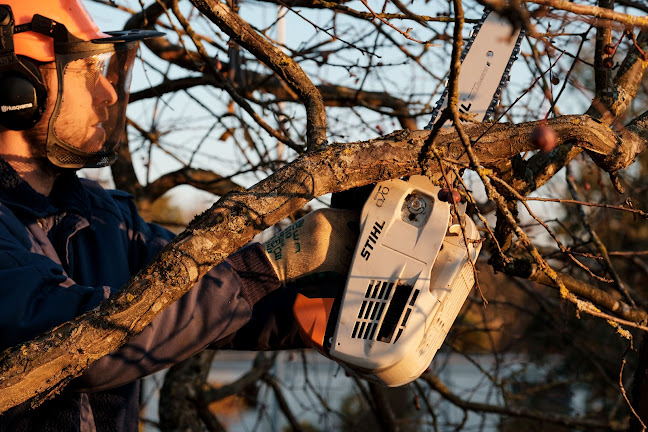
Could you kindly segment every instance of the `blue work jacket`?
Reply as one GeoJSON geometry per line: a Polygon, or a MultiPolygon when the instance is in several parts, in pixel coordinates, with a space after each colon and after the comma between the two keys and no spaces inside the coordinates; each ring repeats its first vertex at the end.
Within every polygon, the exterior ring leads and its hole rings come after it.
{"type": "MultiPolygon", "coordinates": [[[[92,309],[124,285],[126,281],[148,263],[173,236],[171,232],[141,219],[129,195],[123,192],[105,190],[95,182],[78,178],[73,172],[58,176],[49,198],[37,193],[4,161],[0,159],[0,350],[30,340],[38,334],[92,309]]],[[[145,329],[116,351],[96,361],[58,396],[35,409],[24,403],[0,415],[0,432],[35,431],[136,431],[138,423],[139,378],[163,369],[196,353],[210,345],[239,349],[265,349],[301,346],[290,308],[295,294],[290,289],[282,288],[260,245],[252,244],[234,254],[213,269],[183,297],[158,315],[145,329]]]]}

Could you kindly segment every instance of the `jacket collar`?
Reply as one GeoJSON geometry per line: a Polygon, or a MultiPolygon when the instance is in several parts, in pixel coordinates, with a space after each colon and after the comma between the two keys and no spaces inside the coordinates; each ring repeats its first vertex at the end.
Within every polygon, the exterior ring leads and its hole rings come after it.
{"type": "Polygon", "coordinates": [[[23,215],[42,218],[65,211],[74,211],[89,219],[90,213],[89,198],[75,172],[71,171],[62,174],[56,179],[49,197],[43,195],[36,191],[25,181],[17,173],[6,161],[0,158],[0,202],[23,215]]]}

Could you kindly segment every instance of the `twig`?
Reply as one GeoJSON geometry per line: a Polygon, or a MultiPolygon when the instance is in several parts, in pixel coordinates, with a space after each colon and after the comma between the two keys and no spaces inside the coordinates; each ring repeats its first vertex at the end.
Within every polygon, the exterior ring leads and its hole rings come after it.
{"type": "Polygon", "coordinates": [[[406,38],[415,42],[428,46],[439,46],[438,44],[434,45],[428,42],[424,42],[415,38],[410,35],[411,28],[409,28],[404,32],[390,23],[390,22],[373,11],[371,7],[368,4],[366,0],[360,0],[363,5],[367,8],[374,18],[378,19],[385,24],[399,33],[406,38]]]}
{"type": "MultiPolygon", "coordinates": [[[[464,244],[467,256],[472,268],[476,287],[484,305],[488,305],[488,301],[484,295],[479,283],[478,272],[469,246],[470,242],[466,235],[465,226],[465,221],[461,218],[457,204],[454,199],[451,199],[451,203],[452,209],[458,220],[461,230],[464,244]]],[[[433,147],[432,151],[439,164],[440,168],[446,187],[452,190],[453,186],[447,174],[442,158],[437,149],[433,147]]],[[[456,177],[460,179],[460,176],[456,177]]],[[[472,239],[474,243],[474,239],[472,239]]]]}
{"type": "Polygon", "coordinates": [[[294,13],[295,14],[315,28],[316,31],[321,31],[330,36],[333,40],[337,40],[350,48],[356,49],[366,55],[371,56],[379,56],[373,52],[359,47],[355,44],[346,41],[335,34],[330,32],[329,30],[318,25],[309,19],[297,10],[288,5],[284,2],[280,0],[276,0],[278,4],[294,13]]]}
{"type": "Polygon", "coordinates": [[[496,182],[506,188],[509,192],[515,196],[515,198],[521,202],[531,217],[543,227],[546,231],[554,240],[558,246],[561,252],[567,254],[572,261],[593,277],[603,282],[609,283],[613,281],[601,277],[595,274],[586,266],[574,257],[569,249],[562,243],[545,222],[542,221],[530,208],[527,204],[525,198],[520,195],[514,188],[504,181],[495,176],[488,176],[491,180],[496,182]]]}
{"type": "MultiPolygon", "coordinates": [[[[643,421],[634,408],[627,396],[623,383],[623,372],[626,362],[625,353],[624,355],[619,375],[619,386],[622,395],[631,411],[635,417],[637,421],[641,424],[641,432],[645,432],[647,428],[646,424],[643,421]]],[[[641,365],[638,367],[642,367],[646,365],[641,365]]]]}
{"type": "MultiPolygon", "coordinates": [[[[590,235],[591,239],[603,257],[608,271],[614,282],[616,288],[632,306],[636,306],[635,302],[616,270],[607,253],[607,249],[595,230],[589,223],[582,206],[576,205],[583,225],[590,235]]],[[[573,197],[580,200],[570,169],[568,164],[566,178],[569,189],[573,197]]]]}

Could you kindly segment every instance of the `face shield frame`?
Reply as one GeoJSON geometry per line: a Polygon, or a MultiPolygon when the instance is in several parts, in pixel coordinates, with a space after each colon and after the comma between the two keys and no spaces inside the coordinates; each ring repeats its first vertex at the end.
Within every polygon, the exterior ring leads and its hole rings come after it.
{"type": "MultiPolygon", "coordinates": [[[[53,38],[57,87],[56,98],[53,111],[48,121],[46,147],[47,156],[51,163],[62,168],[92,168],[110,166],[117,158],[122,134],[125,129],[126,110],[130,89],[130,79],[139,40],[162,36],[163,33],[150,30],[133,30],[106,32],[107,37],[95,39],[88,41],[80,39],[70,33],[64,25],[41,15],[34,15],[31,23],[16,26],[14,33],[26,31],[33,31],[53,38]],[[99,56],[108,57],[108,61],[117,61],[111,65],[116,75],[114,81],[103,75],[97,79],[108,81],[116,95],[117,99],[109,114],[110,118],[103,121],[110,125],[104,127],[104,123],[94,126],[103,128],[105,136],[100,149],[89,151],[80,147],[83,143],[67,142],[64,136],[56,132],[61,113],[65,110],[66,76],[70,64],[76,61],[94,58],[99,56]]],[[[87,108],[95,110],[94,105],[87,108]]]]}
{"type": "Polygon", "coordinates": [[[121,136],[124,131],[132,68],[137,50],[137,41],[93,45],[93,51],[75,51],[67,53],[55,52],[55,65],[57,85],[56,99],[52,113],[49,119],[47,135],[47,155],[50,161],[59,167],[70,168],[87,168],[108,166],[117,159],[121,136]],[[78,120],[68,108],[73,102],[75,93],[86,94],[85,109],[93,111],[80,114],[98,118],[94,125],[80,123],[77,128],[70,123],[78,120]],[[92,131],[99,128],[100,142],[94,142],[90,136],[84,140],[70,138],[69,132],[75,133],[80,130],[84,133],[86,128],[92,131]],[[110,104],[104,99],[97,101],[97,93],[112,93],[114,98],[110,104]],[[105,62],[106,66],[94,66],[105,62]]]}

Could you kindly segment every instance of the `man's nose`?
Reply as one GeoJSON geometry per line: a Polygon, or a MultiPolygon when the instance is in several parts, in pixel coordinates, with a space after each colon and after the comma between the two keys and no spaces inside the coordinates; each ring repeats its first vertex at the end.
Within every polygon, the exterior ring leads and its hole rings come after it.
{"type": "Polygon", "coordinates": [[[102,74],[100,74],[96,83],[94,94],[94,100],[96,104],[101,104],[103,103],[109,106],[113,105],[117,102],[118,98],[117,94],[113,86],[107,78],[102,74]]]}

